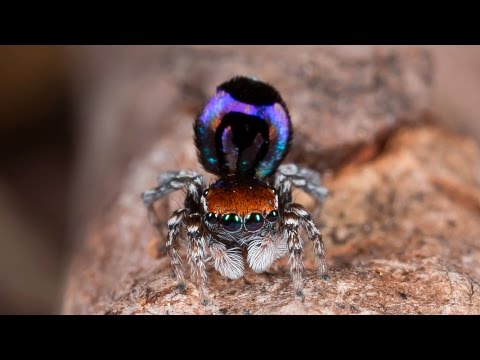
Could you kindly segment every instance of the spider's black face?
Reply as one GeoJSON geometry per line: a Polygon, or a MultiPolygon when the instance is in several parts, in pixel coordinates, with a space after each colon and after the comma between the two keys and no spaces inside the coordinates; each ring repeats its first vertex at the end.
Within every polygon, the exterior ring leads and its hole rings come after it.
{"type": "Polygon", "coordinates": [[[204,220],[206,225],[213,230],[218,230],[222,229],[229,233],[234,233],[239,231],[256,232],[265,227],[269,228],[277,222],[278,218],[278,210],[273,210],[266,215],[256,212],[250,213],[244,218],[235,213],[221,214],[216,214],[212,212],[208,212],[205,216],[204,220]]]}
{"type": "Polygon", "coordinates": [[[202,201],[205,210],[204,223],[210,231],[220,237],[235,238],[246,237],[267,231],[271,231],[275,226],[278,219],[278,200],[276,191],[264,182],[257,179],[241,180],[234,177],[216,181],[209,189],[205,190],[202,196],[202,201]]]}

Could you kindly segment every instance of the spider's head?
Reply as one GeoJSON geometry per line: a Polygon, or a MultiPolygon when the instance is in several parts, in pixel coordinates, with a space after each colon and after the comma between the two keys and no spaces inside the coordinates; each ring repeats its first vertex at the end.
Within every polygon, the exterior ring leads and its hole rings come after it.
{"type": "Polygon", "coordinates": [[[278,219],[278,196],[274,188],[262,181],[257,179],[240,180],[234,177],[227,177],[217,181],[203,193],[202,198],[205,214],[204,222],[211,231],[218,232],[225,232],[231,234],[235,234],[256,233],[267,227],[271,228],[278,219]]]}

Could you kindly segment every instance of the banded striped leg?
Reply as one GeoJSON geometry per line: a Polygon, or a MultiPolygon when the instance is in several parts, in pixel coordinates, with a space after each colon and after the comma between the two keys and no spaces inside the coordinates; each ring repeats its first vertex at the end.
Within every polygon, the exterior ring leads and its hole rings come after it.
{"type": "Polygon", "coordinates": [[[188,244],[188,260],[191,266],[191,271],[193,280],[200,294],[200,299],[203,305],[208,305],[207,276],[205,263],[206,245],[206,240],[203,231],[201,217],[199,214],[190,214],[186,220],[186,228],[188,244]]]}
{"type": "Polygon", "coordinates": [[[186,188],[186,195],[183,209],[180,209],[174,212],[168,221],[168,229],[167,240],[165,248],[170,258],[179,287],[181,291],[185,291],[185,278],[181,259],[176,248],[177,239],[186,217],[189,212],[197,212],[201,207],[200,199],[204,186],[203,177],[193,172],[187,171],[172,171],[161,174],[158,178],[158,187],[142,192],[142,198],[145,206],[147,207],[149,220],[160,238],[163,238],[163,232],[162,223],[154,209],[154,205],[156,201],[174,191],[186,188]]]}
{"type": "Polygon", "coordinates": [[[147,208],[149,221],[156,231],[160,239],[164,238],[164,230],[163,222],[159,219],[154,207],[155,202],[174,191],[184,189],[182,188],[187,187],[187,194],[185,200],[185,208],[187,208],[191,211],[197,211],[200,206],[200,195],[204,188],[204,184],[203,177],[193,172],[185,171],[172,171],[161,174],[158,178],[158,187],[146,191],[141,194],[142,199],[144,204],[147,208]]]}
{"type": "Polygon", "coordinates": [[[284,232],[287,239],[287,246],[289,257],[290,271],[294,289],[297,298],[302,299],[303,297],[303,275],[305,270],[303,262],[303,253],[304,255],[303,241],[299,235],[299,231],[300,220],[299,216],[292,211],[286,210],[283,216],[284,232]]]}
{"type": "Polygon", "coordinates": [[[320,180],[320,175],[316,171],[309,169],[300,167],[294,164],[285,164],[278,168],[276,173],[274,186],[279,192],[279,199],[284,207],[288,207],[292,202],[292,197],[291,193],[292,189],[292,185],[302,189],[321,203],[324,201],[328,194],[328,189],[322,186],[320,180]]]}
{"type": "Polygon", "coordinates": [[[177,209],[168,220],[168,233],[166,245],[166,249],[169,256],[171,264],[173,268],[180,292],[184,293],[186,289],[186,285],[184,273],[183,268],[182,260],[176,248],[177,241],[179,233],[183,224],[185,216],[187,216],[187,209],[177,209]]]}
{"type": "Polygon", "coordinates": [[[274,186],[279,193],[280,208],[284,209],[284,213],[289,216],[293,213],[298,223],[297,226],[302,225],[307,232],[308,236],[313,243],[315,256],[318,266],[319,273],[325,281],[328,279],[326,262],[325,257],[325,250],[321,233],[313,222],[309,213],[300,204],[292,203],[292,186],[300,188],[315,198],[318,202],[323,202],[328,194],[328,190],[321,185],[320,176],[317,172],[306,168],[301,168],[293,164],[286,164],[279,167],[276,174],[274,186]]]}
{"type": "Polygon", "coordinates": [[[172,171],[161,174],[158,178],[158,186],[152,189],[145,191],[141,195],[144,204],[147,208],[151,206],[159,199],[174,191],[184,189],[182,188],[187,187],[187,199],[193,201],[195,206],[196,205],[200,206],[200,195],[204,188],[204,181],[202,176],[194,172],[188,171],[172,171]]]}
{"type": "Polygon", "coordinates": [[[314,252],[318,268],[319,275],[325,280],[329,279],[327,273],[326,254],[325,249],[321,233],[312,220],[309,213],[302,205],[295,203],[291,204],[291,211],[296,214],[301,224],[305,229],[308,235],[309,239],[313,242],[314,252]]]}

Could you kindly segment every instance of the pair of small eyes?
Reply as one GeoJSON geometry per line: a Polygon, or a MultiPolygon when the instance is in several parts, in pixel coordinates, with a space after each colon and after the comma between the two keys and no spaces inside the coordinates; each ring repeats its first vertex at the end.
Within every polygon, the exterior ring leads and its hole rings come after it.
{"type": "MultiPolygon", "coordinates": [[[[230,232],[234,232],[239,230],[242,226],[242,218],[238,215],[234,213],[229,213],[224,215],[220,217],[214,213],[211,212],[206,215],[206,221],[211,224],[215,224],[220,223],[225,230],[230,232]]],[[[278,219],[278,211],[273,210],[266,216],[266,220],[260,213],[252,213],[246,216],[243,223],[247,231],[256,231],[260,229],[264,224],[265,220],[272,223],[278,219]]]]}

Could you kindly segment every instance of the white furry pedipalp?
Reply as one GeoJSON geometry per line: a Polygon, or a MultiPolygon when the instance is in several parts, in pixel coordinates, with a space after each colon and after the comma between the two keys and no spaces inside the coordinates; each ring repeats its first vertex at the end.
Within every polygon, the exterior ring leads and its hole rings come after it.
{"type": "Polygon", "coordinates": [[[226,249],[226,246],[222,243],[214,241],[209,246],[210,255],[210,259],[213,263],[216,270],[223,276],[230,279],[236,279],[241,278],[244,274],[244,263],[242,255],[241,249],[237,247],[228,249],[226,249]]]}
{"type": "Polygon", "coordinates": [[[267,236],[255,238],[249,243],[248,248],[247,262],[252,270],[256,272],[262,272],[268,269],[272,264],[276,260],[285,254],[287,250],[286,243],[286,239],[282,236],[274,236],[274,234],[268,234],[267,236]]]}

